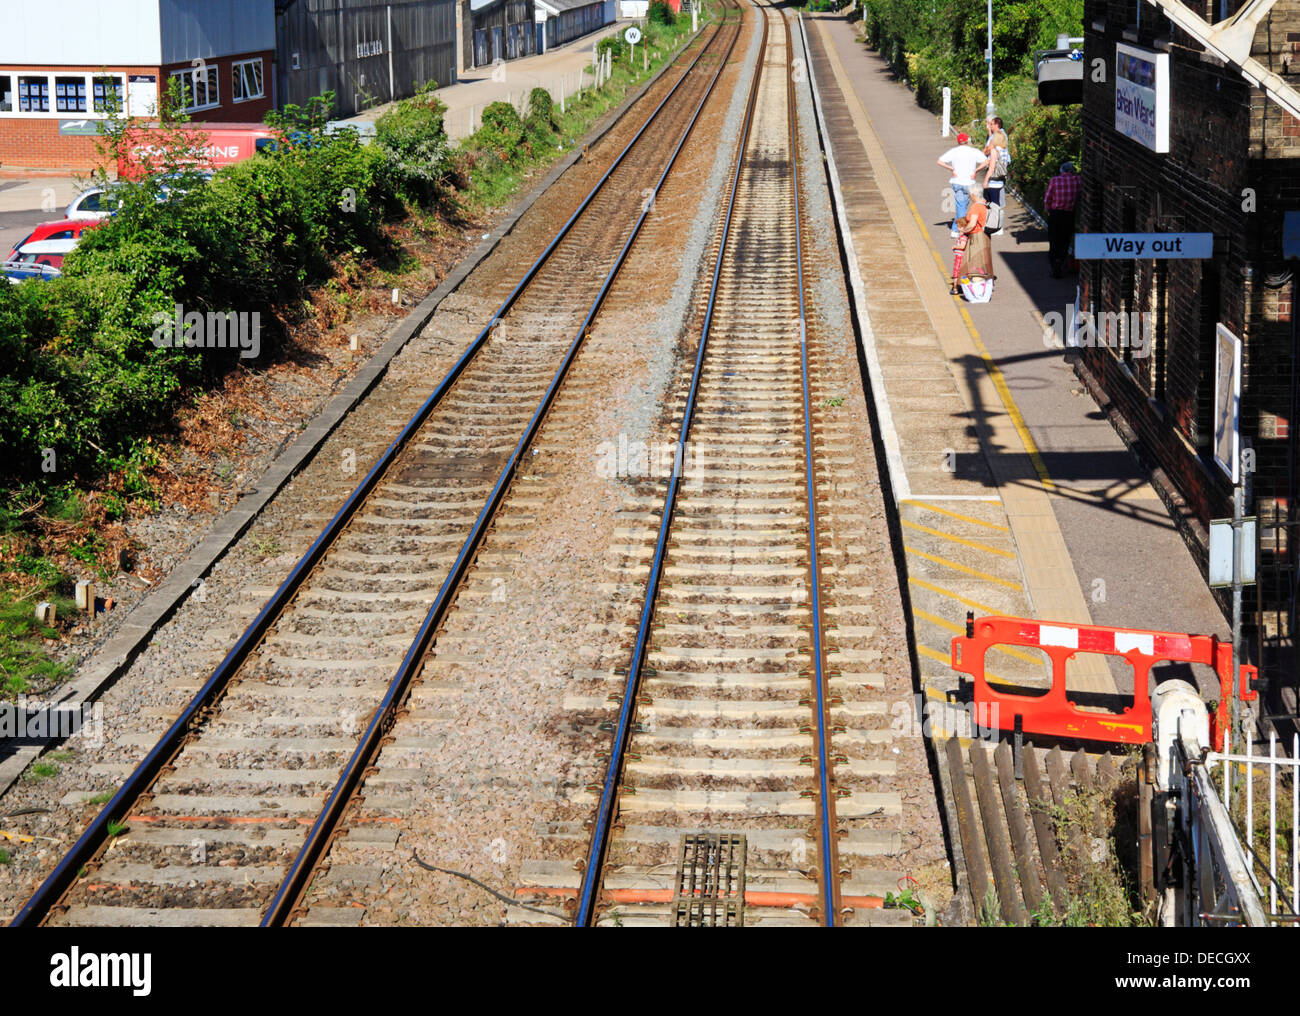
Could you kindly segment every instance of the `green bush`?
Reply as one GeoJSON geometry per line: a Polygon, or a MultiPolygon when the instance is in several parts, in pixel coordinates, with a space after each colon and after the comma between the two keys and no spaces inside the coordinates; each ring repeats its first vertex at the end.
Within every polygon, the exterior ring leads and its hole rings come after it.
{"type": "Polygon", "coordinates": [[[503,162],[514,164],[521,156],[521,149],[525,140],[525,126],[516,109],[507,102],[495,101],[484,108],[480,127],[475,133],[475,145],[492,152],[503,162]]]}
{"type": "Polygon", "coordinates": [[[387,190],[416,203],[427,205],[449,200],[452,172],[451,146],[446,133],[444,119],[446,107],[433,93],[434,83],[430,82],[376,121],[376,143],[383,154],[381,171],[387,190]]]}
{"type": "Polygon", "coordinates": [[[670,27],[675,24],[677,16],[673,9],[663,0],[653,0],[648,9],[648,18],[650,22],[670,27]]]}
{"type": "Polygon", "coordinates": [[[1057,174],[1061,163],[1071,161],[1081,170],[1081,114],[1079,106],[1052,107],[1035,106],[1017,121],[1016,128],[1009,138],[1012,163],[1010,181],[1033,207],[1041,209],[1043,196],[1050,178],[1057,174]]]}
{"type": "Polygon", "coordinates": [[[171,180],[164,200],[159,177],[117,185],[123,201],[117,214],[85,234],[56,279],[0,288],[0,354],[6,367],[0,382],[0,476],[21,482],[51,479],[42,470],[42,448],[56,451],[58,480],[124,470],[138,480],[147,450],[143,437],[162,424],[184,387],[209,383],[241,362],[239,349],[164,348],[161,330],[181,306],[184,312],[260,313],[259,356],[274,357],[285,333],[280,320],[296,312],[306,288],[332,275],[334,258],[345,253],[384,252],[377,177],[384,150],[362,148],[354,131],[332,135],[298,122],[275,150],[220,170],[209,183],[196,175],[171,180]]]}
{"type": "Polygon", "coordinates": [[[549,142],[554,135],[555,127],[553,116],[554,103],[551,95],[545,88],[537,87],[530,92],[528,102],[528,114],[525,122],[528,134],[534,141],[549,142]]]}
{"type": "MultiPolygon", "coordinates": [[[[1079,162],[1081,129],[1079,107],[1037,107],[1037,86],[1032,74],[1034,48],[1053,48],[1058,31],[1078,35],[1082,21],[1082,0],[994,0],[994,103],[1008,131],[1012,161],[1011,181],[1032,205],[1039,206],[1047,182],[1064,160],[1079,162]]],[[[977,145],[988,138],[983,126],[987,97],[985,62],[986,26],[984,5],[943,0],[863,0],[863,16],[867,41],[898,75],[906,78],[920,105],[935,112],[941,111],[943,87],[951,88],[951,123],[958,129],[968,129],[977,145]]]]}
{"type": "Polygon", "coordinates": [[[616,33],[600,40],[597,44],[597,50],[598,58],[603,56],[606,52],[611,52],[610,63],[617,63],[627,56],[627,47],[620,33],[616,33]]]}

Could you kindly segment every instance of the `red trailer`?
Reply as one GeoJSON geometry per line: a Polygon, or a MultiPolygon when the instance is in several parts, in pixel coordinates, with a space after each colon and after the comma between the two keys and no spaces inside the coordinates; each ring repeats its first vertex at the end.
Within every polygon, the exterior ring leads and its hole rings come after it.
{"type": "Polygon", "coordinates": [[[163,134],[181,138],[194,149],[193,169],[211,170],[250,158],[261,148],[273,142],[274,135],[271,129],[260,123],[193,123],[171,128],[164,132],[158,125],[128,128],[129,155],[119,160],[117,170],[120,178],[133,180],[165,168],[159,163],[164,154],[163,134]]]}

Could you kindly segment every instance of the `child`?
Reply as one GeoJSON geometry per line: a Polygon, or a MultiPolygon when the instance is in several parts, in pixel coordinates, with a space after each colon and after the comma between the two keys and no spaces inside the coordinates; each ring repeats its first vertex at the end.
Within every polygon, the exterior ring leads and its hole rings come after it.
{"type": "Polygon", "coordinates": [[[954,257],[954,261],[950,291],[950,295],[959,295],[959,281],[961,277],[961,269],[964,253],[967,247],[969,237],[965,231],[968,224],[968,218],[964,216],[954,221],[954,225],[959,232],[953,240],[952,248],[954,257]]]}

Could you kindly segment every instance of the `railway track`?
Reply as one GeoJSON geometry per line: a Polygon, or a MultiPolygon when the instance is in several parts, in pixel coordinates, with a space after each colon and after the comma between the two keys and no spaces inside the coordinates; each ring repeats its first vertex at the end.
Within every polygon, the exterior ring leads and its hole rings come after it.
{"type": "Polygon", "coordinates": [[[875,784],[894,770],[881,751],[889,739],[871,648],[871,591],[857,584],[840,540],[860,521],[833,502],[847,436],[826,415],[826,341],[805,304],[795,86],[798,65],[787,23],[778,10],[764,7],[765,44],[716,263],[690,390],[680,408],[680,442],[695,475],[675,474],[650,544],[621,548],[640,561],[650,556],[649,583],[638,617],[625,629],[634,639],[605,778],[599,789],[593,834],[577,889],[576,923],[705,925],[838,923],[859,908],[878,907],[888,877],[841,877],[840,844],[857,854],[879,831],[877,819],[900,810],[896,794],[875,784]]]}
{"type": "MultiPolygon", "coordinates": [[[[888,722],[889,695],[876,644],[874,592],[862,578],[869,545],[889,554],[863,513],[858,431],[833,408],[846,388],[830,366],[844,359],[803,274],[790,41],[774,9],[760,16],[759,63],[736,134],[741,155],[722,189],[713,250],[699,288],[698,343],[662,409],[687,471],[673,480],[635,480],[611,531],[605,568],[619,578],[565,603],[550,619],[598,638],[560,655],[573,680],[558,685],[541,663],[555,642],[532,646],[536,606],[496,601],[497,584],[515,586],[508,557],[467,586],[385,753],[309,901],[310,924],[402,921],[415,897],[428,901],[413,919],[420,923],[498,923],[502,911],[484,891],[495,884],[523,905],[505,908],[507,924],[639,925],[892,923],[907,912],[876,910],[903,873],[875,866],[900,850],[896,749],[888,722]],[[401,745],[420,737],[431,741],[416,773],[408,771],[401,745]],[[388,788],[419,783],[421,790],[398,810],[388,788]],[[520,699],[540,707],[533,718],[519,718],[520,699]]],[[[559,497],[574,476],[542,468],[527,486],[541,499],[559,497]]],[[[536,589],[557,589],[557,569],[539,562],[536,589]]],[[[538,441],[544,451],[573,446],[568,433],[538,441]]],[[[512,498],[503,523],[531,509],[512,498]]],[[[488,547],[524,547],[497,536],[488,547]]]]}
{"type": "Polygon", "coordinates": [[[534,440],[647,214],[646,196],[660,189],[736,42],[740,18],[731,15],[712,30],[670,92],[372,469],[188,706],[18,914],[13,924],[130,925],[286,924],[409,687],[530,444],[534,440]]]}

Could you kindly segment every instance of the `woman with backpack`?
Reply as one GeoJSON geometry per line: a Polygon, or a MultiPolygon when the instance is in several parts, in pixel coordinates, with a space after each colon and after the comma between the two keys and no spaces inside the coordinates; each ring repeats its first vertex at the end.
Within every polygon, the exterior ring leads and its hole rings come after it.
{"type": "Polygon", "coordinates": [[[1000,232],[1002,227],[1002,217],[1005,211],[1003,192],[1010,163],[1007,135],[1001,117],[991,116],[986,120],[988,138],[983,152],[989,160],[983,183],[989,206],[989,220],[988,233],[1000,232]]]}

